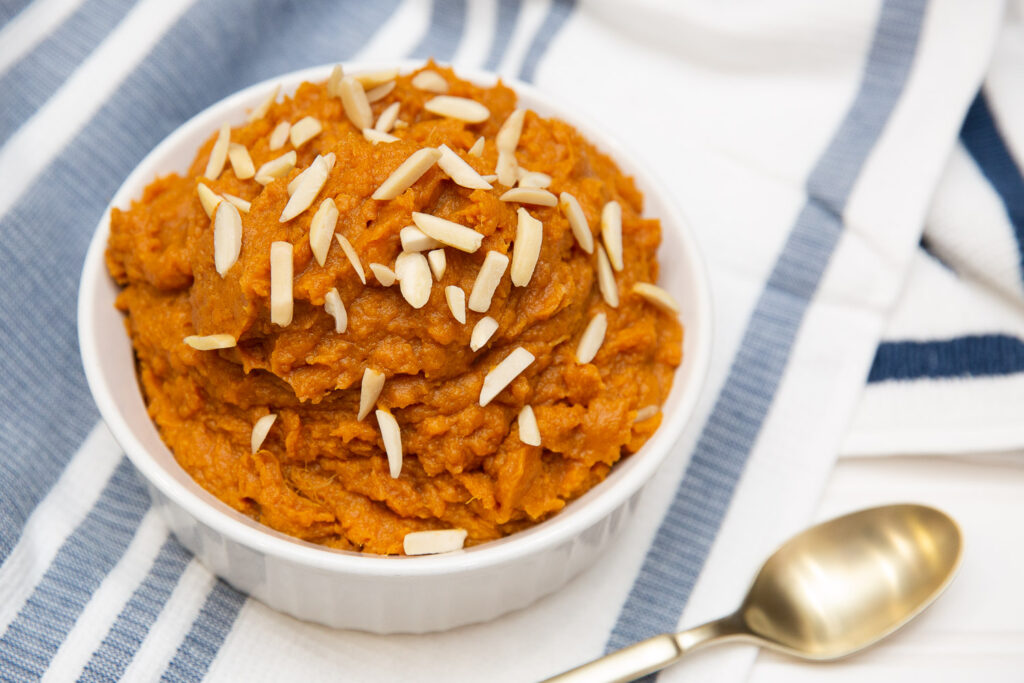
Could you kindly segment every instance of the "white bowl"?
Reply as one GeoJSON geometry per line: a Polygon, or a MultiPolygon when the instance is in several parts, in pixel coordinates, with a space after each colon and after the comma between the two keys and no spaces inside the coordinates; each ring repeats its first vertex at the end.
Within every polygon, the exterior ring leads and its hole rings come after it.
{"type": "MultiPolygon", "coordinates": [[[[234,511],[197,485],[175,460],[150,420],[137,382],[133,354],[121,314],[113,307],[118,288],[106,272],[104,255],[109,233],[109,209],[100,220],[84,263],[78,309],[81,352],[89,385],[104,420],[148,485],[153,501],[178,539],[212,571],[269,606],[299,618],[331,626],[385,633],[434,631],[485,620],[522,607],[555,590],[593,562],[630,517],[642,488],[671,450],[694,408],[709,362],[712,322],[706,273],[692,235],[666,189],[610,137],[528,84],[506,80],[527,108],[570,122],[635,178],[645,197],[645,213],[662,220],[663,234],[661,283],[679,302],[685,327],[684,358],[664,407],[663,424],[641,450],[617,465],[606,480],[549,520],[512,536],[451,554],[416,557],[383,557],[328,549],[281,534],[234,511]]],[[[302,82],[326,80],[330,65],[295,72],[249,87],[200,112],[156,147],[130,175],[112,199],[112,206],[127,207],[157,175],[186,171],[201,143],[224,122],[243,123],[247,111],[262,101],[277,82],[290,93],[302,82]]],[[[496,82],[494,74],[460,69],[459,75],[486,86],[496,82]]],[[[388,65],[350,64],[345,71],[354,72],[388,65]]],[[[420,63],[407,61],[399,66],[412,69],[420,63]]]]}

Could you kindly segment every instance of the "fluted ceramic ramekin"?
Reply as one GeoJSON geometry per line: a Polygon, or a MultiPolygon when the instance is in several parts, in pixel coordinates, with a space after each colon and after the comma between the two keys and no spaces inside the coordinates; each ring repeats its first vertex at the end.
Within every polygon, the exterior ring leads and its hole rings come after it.
{"type": "MultiPolygon", "coordinates": [[[[710,352],[712,321],[705,269],[689,229],[666,190],[613,139],[584,120],[575,112],[525,83],[506,81],[518,94],[522,105],[546,116],[556,116],[576,126],[588,139],[614,158],[624,173],[633,175],[646,198],[645,214],[662,219],[661,284],[680,304],[685,331],[684,358],[664,409],[663,424],[641,450],[617,465],[606,480],[547,521],[506,538],[449,554],[417,557],[387,557],[332,550],[278,533],[232,510],[196,484],[176,462],[148,416],[136,377],[133,353],[121,314],[113,307],[118,288],[108,274],[103,260],[109,233],[109,210],[100,220],[84,263],[78,308],[81,351],[88,382],[104,420],[146,482],[154,502],[178,539],[217,575],[270,606],[294,616],[330,626],[386,633],[435,631],[489,619],[524,606],[556,590],[592,563],[629,519],[644,486],[664,460],[691,415],[706,374],[710,352]]],[[[330,65],[295,72],[252,86],[219,102],[189,120],[154,149],[128,177],[112,200],[112,206],[127,207],[157,175],[186,171],[201,143],[224,122],[239,124],[278,82],[290,93],[302,82],[326,80],[330,65]]],[[[482,85],[492,85],[497,78],[490,73],[459,70],[459,75],[482,85]]],[[[395,65],[346,64],[346,73],[395,65]]],[[[409,70],[419,64],[410,62],[398,65],[409,70]]]]}

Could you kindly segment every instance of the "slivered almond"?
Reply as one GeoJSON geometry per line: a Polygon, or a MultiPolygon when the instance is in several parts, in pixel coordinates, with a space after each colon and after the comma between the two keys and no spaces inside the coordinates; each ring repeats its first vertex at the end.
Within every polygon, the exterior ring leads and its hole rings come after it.
{"type": "Polygon", "coordinates": [[[306,116],[292,125],[289,133],[289,137],[293,147],[298,148],[322,132],[323,126],[319,120],[311,116],[306,116]]]}
{"type": "Polygon", "coordinates": [[[275,151],[283,147],[288,140],[291,126],[288,121],[282,121],[274,128],[269,137],[268,146],[271,151],[275,151]]]}
{"type": "Polygon", "coordinates": [[[247,149],[244,145],[237,143],[230,143],[228,149],[228,155],[235,177],[241,180],[252,178],[255,174],[255,168],[250,155],[247,149]]]}
{"type": "Polygon", "coordinates": [[[259,451],[277,417],[273,412],[258,419],[254,425],[251,432],[251,452],[254,454],[259,451]]]}
{"type": "Polygon", "coordinates": [[[373,194],[372,198],[376,200],[390,200],[396,198],[413,184],[435,164],[442,154],[437,149],[425,148],[412,153],[399,167],[395,169],[373,194]]]}
{"type": "Polygon", "coordinates": [[[335,237],[352,266],[362,284],[366,284],[365,272],[356,252],[347,238],[340,234],[336,233],[335,237]]]}
{"type": "Polygon", "coordinates": [[[601,226],[602,238],[612,267],[617,271],[621,271],[623,267],[622,222],[621,205],[616,201],[609,201],[603,207],[601,219],[601,226]]]}
{"type": "Polygon", "coordinates": [[[575,197],[567,192],[562,192],[559,197],[561,210],[566,217],[577,242],[584,251],[589,254],[593,253],[594,247],[593,235],[581,207],[575,197]]]}
{"type": "Polygon", "coordinates": [[[401,119],[395,120],[394,127],[396,129],[403,129],[408,128],[409,124],[408,122],[401,119]]]}
{"type": "Polygon", "coordinates": [[[471,333],[470,347],[473,352],[477,351],[484,346],[498,329],[498,322],[493,318],[489,316],[485,316],[476,323],[471,333]]]}
{"type": "Polygon", "coordinates": [[[284,223],[290,221],[310,207],[325,183],[328,175],[328,169],[323,157],[318,156],[307,170],[303,179],[297,186],[281,214],[279,222],[284,223]]]}
{"type": "Polygon", "coordinates": [[[530,405],[525,405],[520,412],[518,416],[519,438],[522,443],[533,446],[541,446],[541,437],[538,425],[534,411],[530,405]]]}
{"type": "Polygon", "coordinates": [[[339,214],[333,199],[328,197],[322,201],[310,224],[309,235],[309,242],[311,250],[318,264],[324,267],[336,226],[339,214]]]}
{"type": "Polygon", "coordinates": [[[400,239],[403,251],[418,252],[434,249],[440,246],[439,242],[433,238],[428,236],[415,226],[405,226],[400,232],[400,239]]]}
{"type": "Polygon", "coordinates": [[[517,211],[518,221],[510,272],[512,282],[515,286],[524,287],[528,285],[534,272],[541,250],[543,235],[543,228],[541,222],[529,214],[524,208],[520,207],[517,211]]]}
{"type": "Polygon", "coordinates": [[[599,289],[605,302],[612,308],[617,308],[619,304],[619,298],[618,289],[613,270],[603,247],[599,243],[597,246],[597,266],[596,266],[599,289]]]}
{"type": "Polygon", "coordinates": [[[415,75],[411,80],[412,86],[420,90],[440,94],[446,93],[449,88],[448,84],[444,77],[432,70],[423,70],[415,75]]]}
{"type": "MultiPolygon", "coordinates": [[[[304,182],[306,177],[312,172],[316,172],[314,168],[314,164],[312,164],[297,175],[288,183],[287,190],[289,196],[293,195],[300,184],[304,182]]],[[[322,157],[327,170],[328,174],[333,167],[335,162],[335,153],[330,153],[322,157]]],[[[318,159],[321,157],[318,154],[318,159]]]]}
{"type": "Polygon", "coordinates": [[[427,259],[431,270],[436,280],[440,282],[446,269],[446,254],[443,248],[430,250],[427,254],[427,259]]]}
{"type": "Polygon", "coordinates": [[[347,329],[348,319],[346,310],[337,288],[331,288],[325,296],[325,311],[335,320],[335,329],[336,333],[344,333],[347,329]]]}
{"type": "Polygon", "coordinates": [[[226,123],[222,125],[217,138],[212,148],[204,174],[205,177],[211,180],[218,179],[222,171],[227,158],[231,130],[229,124],[226,123]]]}
{"type": "Polygon", "coordinates": [[[400,108],[400,102],[394,102],[382,111],[373,127],[378,132],[387,133],[391,131],[397,118],[400,108]]]}
{"type": "Polygon", "coordinates": [[[371,104],[385,98],[396,88],[396,81],[390,81],[366,90],[366,95],[367,101],[371,104]]]}
{"type": "Polygon", "coordinates": [[[637,411],[634,419],[634,423],[638,423],[650,419],[658,414],[661,408],[657,405],[649,405],[641,408],[637,411]]]}
{"type": "Polygon", "coordinates": [[[534,355],[522,347],[517,347],[499,363],[487,373],[483,381],[478,403],[482,407],[487,405],[506,387],[535,360],[534,355]]]}
{"type": "Polygon", "coordinates": [[[413,211],[412,218],[417,227],[427,235],[444,244],[468,253],[473,253],[479,249],[482,243],[483,235],[468,227],[439,217],[413,211]]]}
{"type": "Polygon", "coordinates": [[[237,208],[229,202],[221,201],[216,210],[214,221],[213,239],[214,243],[214,259],[216,271],[223,277],[236,262],[240,254],[242,234],[242,224],[241,217],[237,208]]]}
{"type": "Polygon", "coordinates": [[[248,201],[234,195],[225,193],[223,197],[237,208],[243,213],[248,213],[251,208],[251,202],[248,201]]]}
{"type": "Polygon", "coordinates": [[[385,287],[389,287],[395,283],[396,275],[392,269],[384,265],[377,263],[370,263],[369,268],[381,285],[385,287]]]}
{"type": "Polygon", "coordinates": [[[679,308],[673,297],[665,290],[653,284],[644,282],[634,283],[633,292],[640,295],[649,302],[666,312],[675,315],[679,315],[679,308]]]}
{"type": "Polygon", "coordinates": [[[499,198],[501,201],[521,203],[552,207],[557,205],[558,201],[557,197],[549,191],[538,188],[512,188],[503,193],[499,198]]]}
{"type": "Polygon", "coordinates": [[[600,312],[592,317],[580,338],[577,346],[576,353],[577,362],[581,364],[590,363],[596,355],[602,344],[607,330],[607,317],[605,313],[600,312]]]}
{"type": "Polygon", "coordinates": [[[481,176],[484,180],[490,183],[494,183],[497,182],[498,178],[499,177],[495,174],[488,174],[490,175],[485,175],[481,176]]]}
{"type": "Polygon", "coordinates": [[[363,86],[360,82],[351,76],[344,76],[341,81],[339,87],[339,92],[346,115],[357,129],[371,128],[373,124],[372,111],[363,86]]]}
{"type": "Polygon", "coordinates": [[[355,75],[354,78],[365,88],[372,88],[395,80],[399,74],[398,68],[390,68],[364,72],[355,75]]]}
{"type": "Polygon", "coordinates": [[[201,351],[223,349],[235,347],[237,343],[235,338],[229,334],[215,334],[206,336],[191,335],[187,336],[183,339],[184,343],[193,348],[201,351]]]}
{"type": "Polygon", "coordinates": [[[466,310],[465,305],[466,299],[464,291],[459,287],[454,285],[450,285],[445,288],[445,293],[446,301],[453,316],[460,324],[465,324],[466,320],[466,310]]]}
{"type": "Polygon", "coordinates": [[[209,187],[202,183],[197,183],[196,189],[201,205],[208,217],[212,219],[217,207],[222,200],[222,197],[213,192],[209,187]]]}
{"type": "Polygon", "coordinates": [[[495,173],[497,181],[501,184],[507,187],[513,187],[517,181],[517,176],[518,164],[514,152],[511,151],[499,150],[496,165],[495,173]]]}
{"type": "Polygon", "coordinates": [[[399,138],[390,134],[373,129],[363,129],[362,133],[365,139],[375,144],[380,143],[389,143],[398,141],[399,138]]]}
{"type": "Polygon", "coordinates": [[[468,301],[468,308],[473,311],[484,313],[489,309],[493,295],[509,263],[509,257],[499,252],[491,250],[487,254],[474,283],[468,301]]]}
{"type": "Polygon", "coordinates": [[[407,556],[416,556],[447,553],[462,549],[468,532],[464,529],[445,529],[443,530],[431,530],[407,533],[403,540],[403,550],[407,556]]]}
{"type": "Polygon", "coordinates": [[[540,172],[532,171],[528,171],[520,167],[517,171],[518,185],[521,188],[536,188],[545,189],[550,186],[552,179],[550,175],[540,172]]]}
{"type": "Polygon", "coordinates": [[[271,322],[282,327],[290,325],[293,315],[293,247],[288,241],[275,241],[270,244],[270,302],[271,322]]]}
{"type": "Polygon", "coordinates": [[[273,89],[267,98],[263,102],[250,112],[247,121],[250,123],[263,118],[268,112],[270,107],[275,103],[280,90],[280,85],[278,84],[273,89]]]}
{"type": "Polygon", "coordinates": [[[262,185],[266,185],[276,179],[284,177],[293,169],[297,159],[297,153],[293,150],[281,156],[266,162],[256,172],[255,180],[262,185]]]}
{"type": "Polygon", "coordinates": [[[418,309],[423,307],[429,299],[433,281],[427,260],[420,252],[407,252],[399,253],[396,259],[394,271],[403,296],[412,307],[418,309]]]}
{"type": "Polygon", "coordinates": [[[382,410],[376,410],[375,412],[388,460],[391,478],[399,478],[403,462],[403,455],[400,429],[396,420],[390,413],[382,410]]]}
{"type": "Polygon", "coordinates": [[[485,141],[484,137],[480,136],[469,149],[467,153],[468,155],[476,157],[480,157],[484,151],[485,141]]]}
{"type": "Polygon", "coordinates": [[[326,89],[328,97],[339,97],[339,87],[341,79],[344,77],[344,71],[341,64],[336,64],[332,69],[326,84],[326,89]]]}
{"type": "Polygon", "coordinates": [[[505,119],[496,136],[496,145],[499,151],[514,153],[519,143],[526,111],[522,109],[516,109],[505,119]]]}
{"type": "Polygon", "coordinates": [[[470,123],[479,123],[488,119],[490,115],[488,108],[482,104],[471,99],[444,95],[438,95],[424,103],[424,109],[436,115],[460,120],[470,123]]]}
{"type": "Polygon", "coordinates": [[[369,368],[365,368],[362,378],[360,396],[360,406],[357,418],[360,422],[365,418],[374,407],[382,391],[385,381],[385,375],[379,371],[369,368]]]}
{"type": "Polygon", "coordinates": [[[442,144],[438,148],[440,155],[437,163],[446,174],[458,185],[472,189],[492,189],[491,184],[484,180],[478,172],[446,145],[442,144]]]}

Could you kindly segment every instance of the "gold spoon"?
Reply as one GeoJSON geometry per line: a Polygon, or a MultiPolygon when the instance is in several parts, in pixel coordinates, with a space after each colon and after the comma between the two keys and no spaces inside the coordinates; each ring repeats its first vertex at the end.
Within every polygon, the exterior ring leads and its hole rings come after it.
{"type": "Polygon", "coordinates": [[[727,617],[675,634],[661,634],[549,679],[545,683],[609,683],[630,681],[666,667],[697,648],[730,639],[741,639],[809,660],[830,660],[847,656],[882,639],[916,616],[949,585],[961,560],[961,534],[955,522],[939,510],[920,505],[904,504],[865,509],[812,527],[787,541],[764,563],[740,608],[727,617]]]}

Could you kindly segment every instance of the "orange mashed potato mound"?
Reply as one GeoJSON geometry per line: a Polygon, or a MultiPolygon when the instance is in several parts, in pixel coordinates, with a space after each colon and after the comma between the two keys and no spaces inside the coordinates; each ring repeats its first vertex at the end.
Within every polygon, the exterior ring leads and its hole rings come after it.
{"type": "Polygon", "coordinates": [[[436,94],[415,89],[411,74],[399,76],[392,92],[372,104],[374,119],[393,102],[400,103],[396,142],[372,144],[349,120],[338,96],[329,96],[326,84],[303,83],[294,95],[272,104],[263,118],[232,128],[229,139],[246,147],[256,167],[295,148],[268,149],[271,133],[280,122],[315,117],[324,129],[296,150],[298,161],[291,173],[266,185],[236,176],[229,161],[215,180],[203,177],[217,134],[201,147],[188,173],[155,179],[127,211],[113,210],[106,264],[122,290],[118,299],[136,353],[138,374],[150,415],[179,463],[200,485],[227,505],[280,532],[332,548],[401,555],[405,533],[457,527],[468,531],[467,546],[499,538],[543,521],[604,479],[616,462],[639,449],[661,423],[660,411],[681,358],[682,328],[675,318],[631,291],[635,282],[657,282],[660,223],[641,217],[642,197],[631,180],[569,124],[527,112],[516,154],[519,167],[551,175],[550,192],[575,195],[599,244],[602,206],[613,199],[621,203],[625,269],[615,273],[621,303],[613,308],[603,300],[596,278],[597,256],[581,249],[560,207],[521,205],[544,224],[541,253],[528,287],[514,287],[506,270],[487,310],[499,327],[482,349],[470,351],[470,333],[484,314],[468,311],[466,324],[457,323],[445,300],[444,287],[456,284],[468,295],[488,250],[512,255],[519,204],[498,200],[506,187],[489,190],[461,188],[436,165],[394,200],[377,202],[370,195],[415,150],[446,144],[482,175],[494,174],[498,155],[494,136],[516,105],[516,94],[502,83],[485,89],[459,79],[449,70],[430,64],[448,83],[448,95],[473,99],[489,108],[489,119],[476,124],[430,114],[423,105],[436,94]],[[398,289],[378,283],[367,267],[372,262],[392,267],[402,248],[398,236],[416,210],[466,225],[483,235],[483,246],[473,254],[446,247],[447,269],[420,310],[409,305],[398,289]],[[215,271],[212,223],[196,195],[199,181],[219,195],[230,194],[252,203],[243,214],[241,255],[223,277],[215,271]],[[387,378],[376,407],[391,412],[400,426],[404,456],[400,476],[392,479],[376,417],[356,420],[364,369],[381,371],[387,378]],[[293,244],[294,319],[285,328],[271,323],[269,251],[274,240],[293,244]],[[335,240],[322,267],[309,249],[310,223],[319,203],[332,197],[340,214],[335,232],[348,238],[367,272],[365,285],[335,240]],[[289,222],[280,222],[290,180],[330,151],[337,161],[311,207],[289,222]],[[484,376],[519,345],[537,358],[484,408],[478,404],[484,376]],[[574,353],[587,322],[599,311],[607,314],[608,330],[594,361],[580,364],[574,353]],[[519,439],[517,416],[525,405],[533,406],[542,439],[540,448],[519,439]],[[231,334],[236,347],[202,352],[182,342],[187,335],[231,334]],[[348,330],[340,334],[323,306],[330,288],[337,288],[348,314],[348,330]],[[254,423],[271,412],[278,416],[257,453],[249,446],[254,423]],[[480,157],[467,154],[480,135],[486,140],[480,157]]]}

